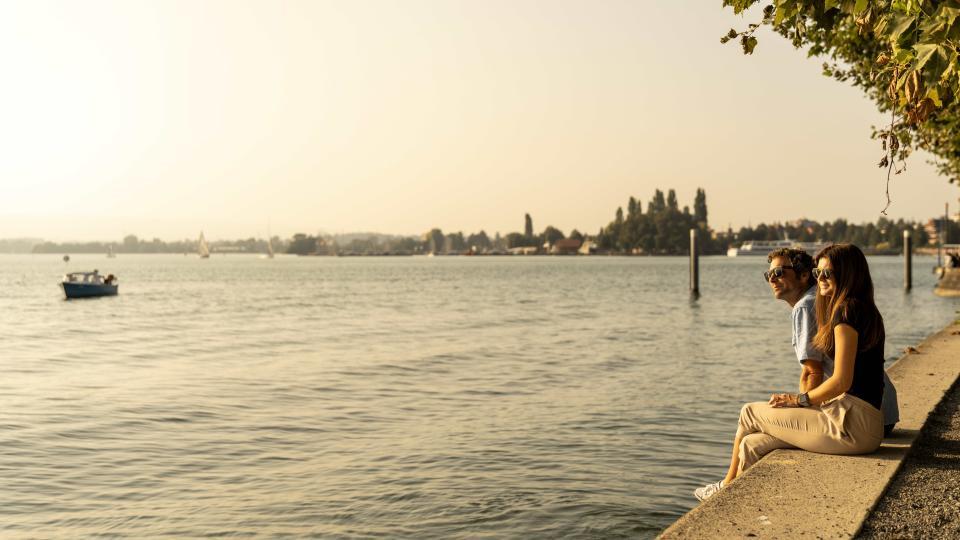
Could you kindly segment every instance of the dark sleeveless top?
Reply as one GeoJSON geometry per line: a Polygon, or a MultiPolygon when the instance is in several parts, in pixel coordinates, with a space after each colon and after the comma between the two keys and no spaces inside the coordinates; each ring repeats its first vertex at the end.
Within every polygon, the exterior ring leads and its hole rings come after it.
{"type": "MultiPolygon", "coordinates": [[[[876,310],[875,306],[868,306],[854,299],[849,299],[843,308],[839,309],[837,314],[831,326],[834,327],[838,324],[847,324],[856,330],[858,334],[858,348],[855,359],[853,381],[846,393],[864,400],[880,410],[884,386],[883,376],[884,372],[884,337],[869,349],[862,349],[865,325],[865,310],[876,310]]],[[[875,321],[881,321],[879,313],[874,313],[875,321]]],[[[831,351],[830,356],[836,359],[835,351],[831,351]]]]}

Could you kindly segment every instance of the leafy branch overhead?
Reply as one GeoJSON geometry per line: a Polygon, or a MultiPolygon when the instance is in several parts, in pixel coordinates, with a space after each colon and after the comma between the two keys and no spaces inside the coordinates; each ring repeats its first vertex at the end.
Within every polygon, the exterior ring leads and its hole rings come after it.
{"type": "Polygon", "coordinates": [[[764,3],[761,19],[743,31],[731,30],[720,39],[724,43],[738,38],[745,54],[752,54],[757,45],[756,30],[767,25],[798,48],[806,47],[809,55],[827,58],[823,73],[861,88],[876,103],[881,111],[890,113],[891,124],[875,129],[874,137],[882,141],[883,155],[878,166],[887,168],[888,176],[902,171],[905,158],[915,149],[927,150],[935,157],[938,170],[952,182],[960,182],[960,40],[960,0],[772,0],[723,0],[723,5],[738,14],[764,3]]]}

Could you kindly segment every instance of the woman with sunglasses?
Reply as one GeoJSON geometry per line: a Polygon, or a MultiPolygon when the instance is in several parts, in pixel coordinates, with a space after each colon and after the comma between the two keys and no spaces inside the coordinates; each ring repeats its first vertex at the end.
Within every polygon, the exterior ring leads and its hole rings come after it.
{"type": "Polygon", "coordinates": [[[695,490],[695,496],[702,501],[718,492],[763,456],[750,451],[759,446],[743,442],[751,437],[772,436],[790,446],[824,454],[861,454],[873,452],[879,447],[883,436],[883,417],[880,409],[884,386],[883,374],[885,330],[882,318],[874,302],[873,286],[866,259],[861,250],[852,244],[836,244],[825,247],[816,257],[813,273],[817,280],[816,310],[818,325],[814,346],[834,358],[834,374],[813,390],[799,394],[773,394],[768,402],[749,403],[742,408],[729,469],[723,480],[695,490]]]}

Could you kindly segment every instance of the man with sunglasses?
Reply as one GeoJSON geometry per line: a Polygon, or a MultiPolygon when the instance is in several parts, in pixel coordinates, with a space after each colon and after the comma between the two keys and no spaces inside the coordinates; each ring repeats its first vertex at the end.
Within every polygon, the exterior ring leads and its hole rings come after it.
{"type": "MultiPolygon", "coordinates": [[[[769,269],[764,273],[764,279],[772,289],[775,298],[786,301],[792,308],[793,334],[793,346],[798,360],[802,367],[799,388],[800,393],[808,392],[819,386],[822,381],[833,374],[833,359],[817,350],[811,342],[818,331],[814,306],[816,295],[816,282],[815,271],[812,257],[801,249],[782,248],[771,252],[768,256],[769,269]]],[[[889,378],[884,372],[884,389],[882,406],[885,428],[884,436],[888,436],[899,419],[899,413],[896,390],[889,378]]],[[[822,279],[828,279],[829,275],[823,275],[822,279]]]]}

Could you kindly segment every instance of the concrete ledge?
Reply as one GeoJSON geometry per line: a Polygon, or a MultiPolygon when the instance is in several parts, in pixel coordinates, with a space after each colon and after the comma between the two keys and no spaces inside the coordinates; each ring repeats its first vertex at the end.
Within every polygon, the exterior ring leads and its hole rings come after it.
{"type": "MultiPolygon", "coordinates": [[[[898,391],[901,419],[891,438],[887,438],[876,453],[860,456],[834,456],[795,450],[778,450],[765,457],[730,486],[686,514],[661,534],[659,538],[854,538],[896,474],[931,413],[960,376],[960,325],[952,324],[918,345],[917,352],[903,356],[887,370],[898,391]]],[[[731,425],[731,444],[735,427],[731,425]]]]}

